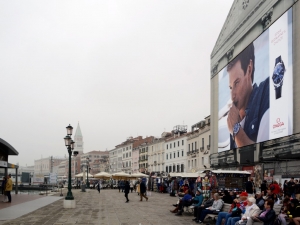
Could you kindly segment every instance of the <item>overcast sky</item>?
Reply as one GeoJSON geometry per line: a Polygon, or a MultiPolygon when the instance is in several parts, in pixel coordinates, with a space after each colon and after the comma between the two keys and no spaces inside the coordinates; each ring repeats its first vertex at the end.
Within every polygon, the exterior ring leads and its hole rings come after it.
{"type": "Polygon", "coordinates": [[[67,1],[29,1],[0,1],[0,47],[1,95],[0,137],[9,143],[19,152],[19,156],[9,156],[9,163],[18,163],[22,166],[34,164],[34,159],[51,156],[64,157],[67,153],[63,139],[66,134],[65,127],[70,123],[75,130],[79,121],[84,141],[84,152],[95,150],[110,150],[130,136],[160,136],[162,132],[172,130],[174,125],[188,125],[189,131],[191,126],[210,114],[210,55],[232,4],[234,0],[193,0],[185,1],[165,0],[149,1],[145,0],[67,1]]]}

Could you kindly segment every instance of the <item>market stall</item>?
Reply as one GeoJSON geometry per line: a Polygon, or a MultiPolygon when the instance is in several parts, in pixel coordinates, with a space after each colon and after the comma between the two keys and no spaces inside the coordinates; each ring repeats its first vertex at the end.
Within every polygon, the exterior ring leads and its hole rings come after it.
{"type": "Polygon", "coordinates": [[[197,172],[205,173],[208,178],[210,183],[215,182],[214,186],[213,184],[213,189],[223,190],[227,189],[232,189],[241,190],[245,189],[245,184],[248,180],[248,177],[252,174],[246,171],[225,170],[206,170],[204,171],[199,171],[197,172]],[[213,178],[214,179],[216,180],[214,182],[213,178]]]}

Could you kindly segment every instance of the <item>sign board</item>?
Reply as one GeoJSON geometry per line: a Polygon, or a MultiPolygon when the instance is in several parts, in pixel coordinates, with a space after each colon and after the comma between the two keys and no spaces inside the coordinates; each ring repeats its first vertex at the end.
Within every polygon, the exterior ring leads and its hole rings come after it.
{"type": "Polygon", "coordinates": [[[30,183],[30,173],[26,172],[22,172],[21,177],[21,182],[24,183],[30,183]]]}
{"type": "Polygon", "coordinates": [[[55,173],[50,173],[49,178],[49,183],[52,184],[56,184],[57,182],[57,174],[55,173]]]}
{"type": "Polygon", "coordinates": [[[0,161],[0,167],[7,167],[7,162],[5,161],[0,161]]]}
{"type": "Polygon", "coordinates": [[[35,183],[44,183],[44,175],[42,174],[34,174],[33,181],[35,183]]]}

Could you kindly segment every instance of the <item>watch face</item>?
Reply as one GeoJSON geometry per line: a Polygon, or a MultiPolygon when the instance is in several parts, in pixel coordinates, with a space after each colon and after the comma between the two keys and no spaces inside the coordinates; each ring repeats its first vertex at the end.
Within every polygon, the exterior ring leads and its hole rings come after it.
{"type": "Polygon", "coordinates": [[[272,78],[274,83],[274,84],[278,84],[283,80],[284,72],[285,74],[285,69],[282,63],[279,63],[275,66],[272,78]]]}
{"type": "Polygon", "coordinates": [[[236,134],[239,130],[239,125],[240,127],[239,123],[236,123],[233,128],[233,133],[236,134]]]}

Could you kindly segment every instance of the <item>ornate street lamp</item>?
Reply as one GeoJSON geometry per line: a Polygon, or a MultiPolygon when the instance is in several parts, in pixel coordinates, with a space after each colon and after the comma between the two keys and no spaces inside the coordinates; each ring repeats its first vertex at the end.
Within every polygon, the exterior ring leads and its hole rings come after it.
{"type": "Polygon", "coordinates": [[[67,131],[67,135],[64,139],[65,141],[65,145],[67,148],[69,155],[69,173],[68,184],[68,188],[67,197],[66,195],[65,200],[74,200],[74,198],[71,189],[72,189],[71,182],[71,161],[72,151],[74,148],[74,143],[75,143],[71,138],[73,127],[70,125],[66,127],[67,131]]]}
{"type": "Polygon", "coordinates": [[[91,187],[90,186],[88,177],[89,171],[89,157],[86,158],[87,174],[87,188],[91,187]]]}

